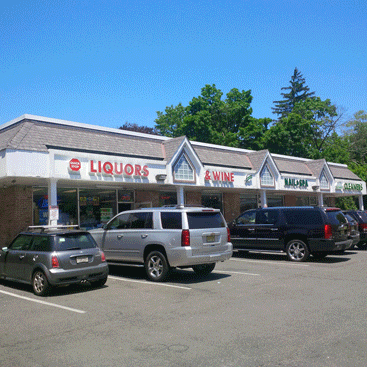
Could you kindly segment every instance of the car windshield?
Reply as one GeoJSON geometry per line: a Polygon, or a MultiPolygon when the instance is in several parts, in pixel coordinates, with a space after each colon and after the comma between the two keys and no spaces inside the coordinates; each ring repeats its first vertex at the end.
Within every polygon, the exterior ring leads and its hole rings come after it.
{"type": "Polygon", "coordinates": [[[331,223],[332,224],[337,225],[345,223],[347,223],[347,219],[346,218],[342,212],[338,210],[327,210],[326,213],[328,218],[331,223]]]}
{"type": "Polygon", "coordinates": [[[197,229],[214,228],[225,227],[225,223],[220,213],[218,212],[188,212],[187,215],[190,230],[191,229],[197,229]]]}
{"type": "Polygon", "coordinates": [[[89,233],[72,233],[70,234],[64,234],[56,235],[55,242],[56,240],[56,248],[60,251],[80,250],[81,249],[95,248],[96,244],[92,237],[89,233]]]}

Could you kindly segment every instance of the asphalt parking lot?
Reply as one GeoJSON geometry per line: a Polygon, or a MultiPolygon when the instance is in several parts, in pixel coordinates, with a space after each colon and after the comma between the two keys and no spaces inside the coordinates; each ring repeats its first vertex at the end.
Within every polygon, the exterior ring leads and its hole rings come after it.
{"type": "Polygon", "coordinates": [[[231,259],[217,265],[213,273],[206,278],[200,278],[190,269],[174,271],[169,281],[161,284],[148,282],[140,268],[110,267],[110,276],[105,286],[99,290],[86,286],[76,286],[57,289],[47,297],[35,297],[30,287],[4,281],[0,283],[1,322],[0,351],[1,367],[66,366],[228,366],[363,366],[367,365],[366,299],[367,251],[353,250],[321,260],[298,263],[288,262],[284,254],[253,253],[246,254],[236,253],[231,259]]]}

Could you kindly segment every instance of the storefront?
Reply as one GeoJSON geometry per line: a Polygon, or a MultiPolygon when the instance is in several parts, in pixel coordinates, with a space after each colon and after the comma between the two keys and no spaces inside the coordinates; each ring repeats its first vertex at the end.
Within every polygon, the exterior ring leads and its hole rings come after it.
{"type": "Polygon", "coordinates": [[[180,204],[203,205],[221,209],[226,219],[231,220],[244,210],[260,206],[299,205],[334,205],[336,196],[358,196],[360,209],[363,209],[363,197],[366,193],[366,184],[345,166],[320,160],[316,161],[272,154],[266,150],[257,152],[190,141],[185,137],[170,138],[28,115],[24,116],[0,126],[0,241],[5,244],[19,231],[29,225],[56,224],[79,225],[84,228],[92,228],[101,226],[117,213],[128,209],[180,204]]]}

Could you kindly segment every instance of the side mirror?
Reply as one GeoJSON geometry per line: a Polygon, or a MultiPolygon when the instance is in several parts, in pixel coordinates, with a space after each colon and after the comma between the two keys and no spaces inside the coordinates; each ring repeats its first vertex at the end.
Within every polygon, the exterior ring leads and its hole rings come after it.
{"type": "Polygon", "coordinates": [[[7,252],[8,251],[8,247],[4,247],[1,249],[3,252],[7,252]]]}

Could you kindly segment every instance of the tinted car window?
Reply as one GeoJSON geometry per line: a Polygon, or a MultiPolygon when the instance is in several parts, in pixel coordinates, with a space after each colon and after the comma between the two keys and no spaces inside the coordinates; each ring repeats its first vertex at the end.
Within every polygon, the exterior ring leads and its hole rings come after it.
{"type": "Polygon", "coordinates": [[[61,251],[65,251],[77,249],[83,249],[92,248],[96,247],[96,244],[91,235],[87,233],[83,233],[81,234],[67,234],[59,235],[55,236],[56,245],[58,250],[61,251]]]}
{"type": "Polygon", "coordinates": [[[276,210],[260,210],[257,214],[256,219],[256,223],[259,224],[275,224],[278,220],[278,211],[276,210]]]}
{"type": "Polygon", "coordinates": [[[161,218],[162,228],[167,229],[182,229],[182,220],[181,213],[167,212],[161,212],[161,218]]]}
{"type": "Polygon", "coordinates": [[[121,214],[110,222],[107,226],[107,229],[113,230],[114,229],[125,229],[129,228],[129,214],[121,214]]]}
{"type": "Polygon", "coordinates": [[[240,224],[253,224],[255,223],[255,219],[256,213],[255,211],[251,211],[243,213],[240,217],[239,215],[238,219],[237,217],[236,224],[242,225],[240,224]]]}
{"type": "Polygon", "coordinates": [[[52,251],[51,241],[51,237],[47,236],[34,236],[32,245],[30,249],[32,251],[44,252],[48,252],[52,251]]]}
{"type": "Polygon", "coordinates": [[[192,213],[188,212],[187,215],[190,230],[191,229],[195,229],[214,228],[225,227],[225,224],[220,213],[215,213],[204,212],[192,213]]]}
{"type": "Polygon", "coordinates": [[[366,222],[367,224],[367,215],[366,213],[361,211],[362,212],[358,212],[359,215],[363,221],[364,222],[366,222]]]}
{"type": "Polygon", "coordinates": [[[326,210],[327,217],[331,224],[338,225],[343,223],[347,223],[347,220],[343,213],[340,211],[328,210],[327,212],[326,210]]]}
{"type": "Polygon", "coordinates": [[[284,210],[284,214],[286,219],[286,222],[291,225],[317,225],[321,223],[323,223],[321,213],[317,210],[290,209],[288,210],[284,210]]]}
{"type": "Polygon", "coordinates": [[[130,228],[135,229],[145,229],[149,228],[151,229],[153,224],[152,221],[152,213],[143,212],[141,213],[136,213],[130,214],[129,220],[130,222],[130,228]]]}
{"type": "Polygon", "coordinates": [[[28,250],[30,246],[32,240],[32,236],[22,235],[21,235],[17,237],[9,247],[10,249],[15,250],[28,250]]]}

